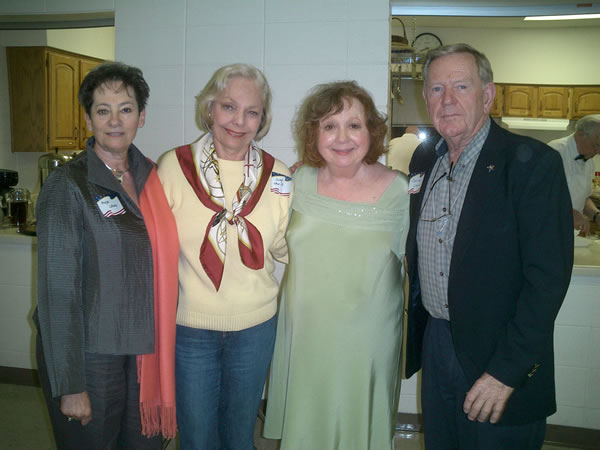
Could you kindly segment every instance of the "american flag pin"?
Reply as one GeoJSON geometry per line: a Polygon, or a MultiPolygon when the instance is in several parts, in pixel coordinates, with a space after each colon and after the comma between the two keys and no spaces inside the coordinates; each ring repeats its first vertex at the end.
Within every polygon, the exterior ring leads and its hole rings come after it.
{"type": "Polygon", "coordinates": [[[488,166],[487,167],[489,173],[490,173],[495,169],[495,165],[490,165],[488,166]]]}

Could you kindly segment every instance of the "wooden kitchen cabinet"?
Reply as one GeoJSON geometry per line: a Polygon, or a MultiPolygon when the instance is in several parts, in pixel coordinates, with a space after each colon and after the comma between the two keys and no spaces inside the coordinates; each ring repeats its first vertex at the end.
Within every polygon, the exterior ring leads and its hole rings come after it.
{"type": "Polygon", "coordinates": [[[74,57],[57,53],[48,52],[48,114],[47,118],[49,135],[48,142],[49,149],[77,149],[79,142],[78,128],[79,124],[79,110],[77,96],[79,85],[79,61],[74,57]]]}
{"type": "Polygon", "coordinates": [[[543,118],[567,118],[569,114],[569,88],[564,86],[544,86],[522,85],[505,85],[503,88],[504,93],[503,106],[503,116],[543,118]]]}
{"type": "Polygon", "coordinates": [[[578,119],[584,116],[592,114],[600,114],[600,86],[589,86],[585,87],[574,87],[572,97],[572,119],[578,119]]]}
{"type": "Polygon", "coordinates": [[[83,78],[91,68],[103,62],[102,60],[49,47],[6,47],[10,104],[12,152],[45,152],[57,149],[84,149],[85,141],[90,134],[86,129],[83,110],[79,105],[77,97],[79,87],[83,78]]]}
{"type": "Polygon", "coordinates": [[[503,97],[503,86],[496,83],[496,95],[494,101],[490,110],[490,115],[493,117],[502,117],[503,97]]]}
{"type": "Polygon", "coordinates": [[[503,115],[507,116],[522,117],[536,117],[537,109],[537,87],[524,85],[505,85],[503,89],[503,115]]]}
{"type": "Polygon", "coordinates": [[[538,101],[537,117],[548,118],[568,118],[569,96],[569,87],[564,87],[538,86],[538,101]]]}
{"type": "MultiPolygon", "coordinates": [[[[80,131],[79,136],[79,148],[84,150],[86,141],[90,137],[94,135],[87,127],[85,119],[85,111],[83,107],[79,107],[79,127],[80,131]]],[[[80,61],[80,66],[79,70],[80,74],[80,80],[82,81],[89,72],[92,69],[98,65],[101,61],[92,59],[88,59],[82,58],[80,61]]]]}

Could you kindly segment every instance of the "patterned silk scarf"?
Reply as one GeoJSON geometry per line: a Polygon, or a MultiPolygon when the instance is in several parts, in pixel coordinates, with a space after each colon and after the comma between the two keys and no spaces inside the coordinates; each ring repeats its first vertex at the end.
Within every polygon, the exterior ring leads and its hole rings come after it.
{"type": "Polygon", "coordinates": [[[195,153],[189,145],[180,147],[175,151],[183,173],[203,205],[215,212],[207,225],[204,239],[200,251],[200,262],[218,292],[221,283],[227,248],[227,223],[237,226],[238,245],[242,263],[255,271],[264,267],[264,249],[261,233],[245,216],[251,213],[261,197],[274,165],[274,158],[260,149],[252,142],[244,160],[244,178],[232,202],[232,211],[226,210],[223,189],[221,182],[218,161],[211,134],[207,133],[194,145],[195,153]]]}

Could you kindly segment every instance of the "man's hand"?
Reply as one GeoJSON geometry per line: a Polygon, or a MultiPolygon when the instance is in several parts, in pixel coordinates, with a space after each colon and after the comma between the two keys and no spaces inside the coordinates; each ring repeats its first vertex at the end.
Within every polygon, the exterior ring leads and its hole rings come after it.
{"type": "Polygon", "coordinates": [[[573,212],[574,228],[581,231],[586,235],[590,233],[590,222],[588,218],[584,215],[578,211],[574,209],[573,212]]]}
{"type": "Polygon", "coordinates": [[[61,404],[60,409],[62,413],[69,418],[75,419],[81,421],[81,425],[85,426],[91,421],[92,417],[91,405],[88,393],[85,391],[80,393],[64,395],[61,398],[61,404]]]}
{"type": "Polygon", "coordinates": [[[465,413],[471,421],[477,420],[480,422],[485,422],[489,419],[490,423],[495,423],[499,421],[501,417],[508,399],[515,389],[506,385],[487,373],[484,373],[474,384],[467,394],[463,407],[465,413]]]}

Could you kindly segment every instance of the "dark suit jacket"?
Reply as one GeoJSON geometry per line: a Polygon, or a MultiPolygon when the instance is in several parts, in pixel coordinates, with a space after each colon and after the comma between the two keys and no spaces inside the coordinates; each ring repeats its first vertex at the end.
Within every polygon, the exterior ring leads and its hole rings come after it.
{"type": "MultiPolygon", "coordinates": [[[[462,368],[472,385],[485,371],[515,389],[507,404],[501,422],[507,424],[527,423],[546,417],[555,411],[553,338],[554,322],[569,285],[573,261],[573,242],[572,209],[567,185],[559,154],[539,141],[510,133],[492,122],[490,131],[479,156],[470,181],[458,225],[452,254],[448,287],[449,310],[454,347],[462,368]]],[[[409,287],[406,370],[408,377],[420,368],[423,333],[428,314],[423,308],[418,274],[416,233],[420,208],[429,175],[437,157],[432,146],[420,145],[410,163],[410,174],[426,173],[420,192],[411,196],[410,225],[407,244],[409,287]]]]}

